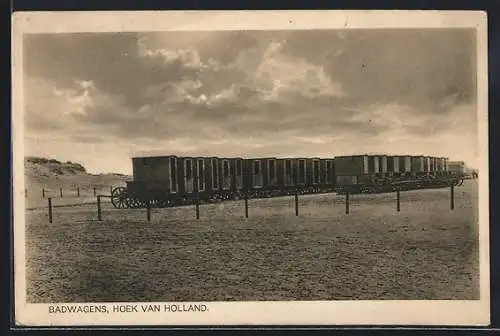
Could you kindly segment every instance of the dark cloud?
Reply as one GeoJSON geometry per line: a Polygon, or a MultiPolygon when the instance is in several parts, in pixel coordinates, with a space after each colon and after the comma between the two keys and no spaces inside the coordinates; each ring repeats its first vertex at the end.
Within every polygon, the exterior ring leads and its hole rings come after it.
{"type": "Polygon", "coordinates": [[[189,77],[195,77],[197,70],[188,68],[179,60],[166,64],[159,58],[139,56],[138,34],[126,33],[84,33],[80,34],[60,34],[26,35],[25,40],[25,71],[28,76],[52,78],[59,87],[74,87],[74,79],[87,80],[92,80],[98,89],[109,94],[118,95],[126,99],[128,104],[135,106],[145,103],[140,94],[145,87],[189,77]]]}
{"type": "Polygon", "coordinates": [[[423,30],[392,30],[378,31],[374,30],[346,31],[341,45],[325,59],[325,67],[330,75],[339,79],[348,92],[355,92],[377,101],[397,101],[412,105],[419,105],[423,104],[436,105],[452,91],[459,92],[465,101],[469,101],[475,97],[475,55],[474,30],[423,30]]]}

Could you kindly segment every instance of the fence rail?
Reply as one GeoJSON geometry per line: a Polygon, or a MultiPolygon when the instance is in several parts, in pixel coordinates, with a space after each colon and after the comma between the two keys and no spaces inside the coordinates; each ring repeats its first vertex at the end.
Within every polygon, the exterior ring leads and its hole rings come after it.
{"type": "MultiPolygon", "coordinates": [[[[110,199],[111,195],[104,195],[100,194],[96,196],[96,202],[86,203],[85,204],[97,204],[97,215],[98,221],[103,221],[102,200],[104,198],[110,199]]],[[[53,223],[53,209],[56,207],[84,205],[83,203],[77,204],[70,204],[61,206],[53,205],[53,197],[47,197],[48,205],[47,203],[49,223],[53,223]]],[[[396,212],[401,212],[401,193],[399,190],[395,192],[395,208],[396,212]]],[[[294,196],[294,208],[295,216],[299,216],[300,201],[298,192],[296,192],[294,196]]],[[[345,210],[345,214],[349,215],[350,211],[351,195],[347,192],[344,198],[345,210]]],[[[455,210],[455,202],[454,187],[451,185],[449,194],[450,206],[450,210],[455,210]]],[[[245,193],[244,198],[244,214],[245,218],[249,218],[249,210],[248,197],[245,193]]],[[[200,218],[200,204],[198,198],[195,203],[195,217],[198,221],[200,218]]],[[[146,217],[147,221],[151,221],[151,204],[148,202],[145,207],[146,211],[146,217]]],[[[339,205],[338,198],[334,199],[333,206],[339,205]]],[[[124,209],[124,211],[132,211],[128,209],[124,209]]]]}
{"type": "MultiPolygon", "coordinates": [[[[98,193],[104,190],[109,190],[110,195],[113,189],[117,186],[109,185],[97,185],[95,186],[81,186],[66,188],[59,187],[55,189],[46,187],[41,187],[40,194],[43,200],[49,197],[54,198],[54,195],[58,195],[60,198],[69,197],[79,197],[90,196],[97,197],[98,193]]],[[[27,188],[24,189],[26,199],[31,194],[27,188]]]]}

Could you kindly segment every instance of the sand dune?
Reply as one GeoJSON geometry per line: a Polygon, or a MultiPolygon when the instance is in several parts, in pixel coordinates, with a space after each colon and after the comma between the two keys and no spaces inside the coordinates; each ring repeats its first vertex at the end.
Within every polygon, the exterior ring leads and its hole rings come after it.
{"type": "Polygon", "coordinates": [[[86,199],[94,197],[94,187],[97,194],[104,193],[109,194],[110,187],[114,187],[124,185],[126,181],[133,179],[129,176],[118,174],[92,174],[88,173],[83,165],[71,162],[61,162],[56,160],[36,157],[27,157],[25,160],[25,186],[27,194],[28,207],[40,204],[45,203],[44,198],[48,197],[61,198],[61,188],[62,190],[62,199],[68,200],[78,198],[86,199]]]}

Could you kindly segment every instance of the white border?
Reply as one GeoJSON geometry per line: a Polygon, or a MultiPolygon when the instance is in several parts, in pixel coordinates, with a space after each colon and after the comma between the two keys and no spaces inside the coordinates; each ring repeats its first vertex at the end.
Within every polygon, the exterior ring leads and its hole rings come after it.
{"type": "Polygon", "coordinates": [[[401,325],[488,325],[490,320],[489,301],[489,227],[487,94],[487,36],[486,13],[469,11],[308,11],[156,12],[16,12],[13,17],[13,129],[13,181],[14,189],[15,319],[18,324],[35,326],[106,325],[262,325],[266,324],[321,325],[325,324],[376,325],[394,324],[401,325]],[[24,190],[23,86],[22,37],[24,33],[110,32],[232,30],[244,29],[249,30],[350,29],[413,28],[467,28],[477,29],[477,71],[479,149],[481,158],[479,167],[480,273],[480,300],[474,301],[346,301],[286,302],[222,302],[206,303],[210,310],[203,313],[67,314],[49,314],[46,304],[27,304],[25,289],[25,232],[24,211],[25,207],[24,190]]]}

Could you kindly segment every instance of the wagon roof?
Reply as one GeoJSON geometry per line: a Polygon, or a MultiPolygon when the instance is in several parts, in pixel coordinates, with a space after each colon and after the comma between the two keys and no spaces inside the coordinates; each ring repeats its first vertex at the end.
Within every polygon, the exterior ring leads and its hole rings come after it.
{"type": "Polygon", "coordinates": [[[284,160],[309,159],[331,160],[337,158],[347,158],[368,156],[371,157],[375,156],[382,157],[423,157],[441,159],[450,160],[446,157],[426,155],[407,155],[409,154],[404,155],[400,154],[396,155],[386,154],[355,154],[353,155],[343,155],[327,157],[323,157],[313,156],[309,157],[305,156],[299,157],[280,157],[278,156],[274,157],[270,156],[266,157],[231,157],[209,156],[188,156],[168,155],[154,156],[156,155],[144,156],[136,156],[131,159],[142,159],[146,158],[151,159],[159,159],[176,158],[181,159],[185,158],[198,159],[232,159],[255,160],[267,160],[271,159],[284,160]]]}
{"type": "Polygon", "coordinates": [[[374,156],[383,157],[426,157],[443,159],[447,159],[446,157],[436,156],[421,154],[417,155],[401,154],[375,154],[371,153],[369,154],[361,154],[345,155],[341,155],[335,156],[335,158],[339,158],[360,157],[367,156],[372,157],[374,156]]]}
{"type": "Polygon", "coordinates": [[[159,155],[161,156],[155,155],[147,155],[143,156],[135,156],[131,158],[134,159],[143,159],[147,158],[152,159],[163,159],[176,157],[178,156],[172,155],[159,155]]]}
{"type": "Polygon", "coordinates": [[[335,157],[324,158],[317,156],[303,156],[299,157],[276,157],[276,159],[283,160],[288,160],[305,159],[332,159],[335,157]]]}

